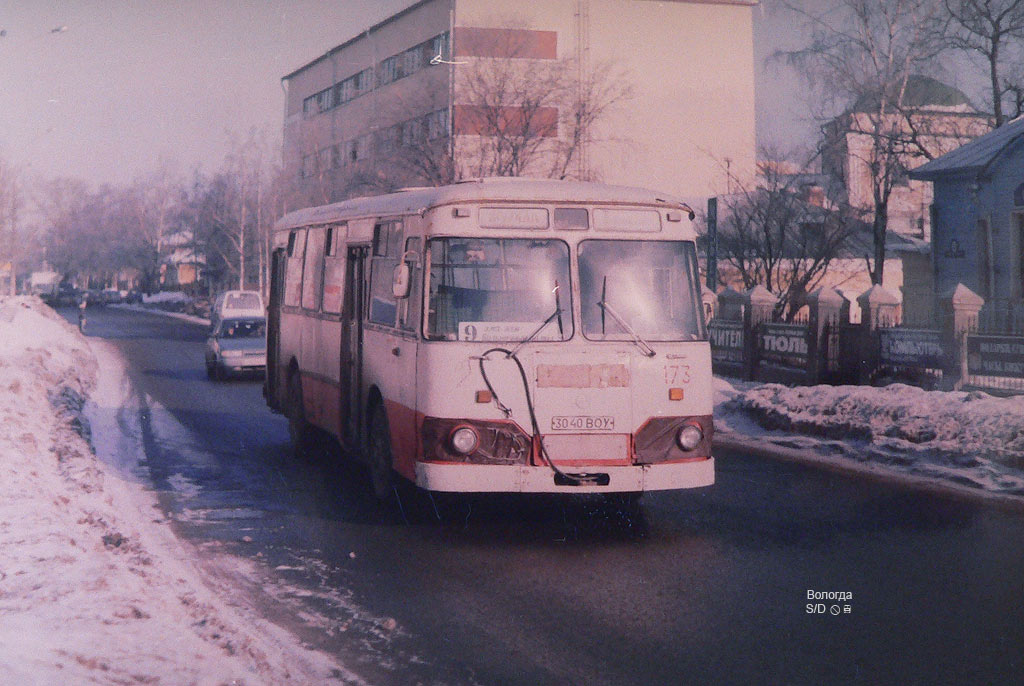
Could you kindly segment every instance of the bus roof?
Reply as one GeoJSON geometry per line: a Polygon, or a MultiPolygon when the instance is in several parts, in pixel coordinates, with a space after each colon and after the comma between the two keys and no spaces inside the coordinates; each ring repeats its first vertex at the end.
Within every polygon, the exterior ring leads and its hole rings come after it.
{"type": "Polygon", "coordinates": [[[674,196],[646,189],[589,182],[502,177],[469,180],[446,186],[406,189],[390,194],[355,198],[328,205],[300,209],[287,214],[276,223],[275,229],[280,230],[370,216],[391,216],[423,212],[434,207],[464,202],[558,202],[600,204],[610,203],[654,206],[691,211],[687,205],[674,196]]]}

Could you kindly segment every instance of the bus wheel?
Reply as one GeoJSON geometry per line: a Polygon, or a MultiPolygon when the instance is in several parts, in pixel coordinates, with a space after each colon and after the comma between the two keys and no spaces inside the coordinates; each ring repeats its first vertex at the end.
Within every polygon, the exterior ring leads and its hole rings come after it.
{"type": "Polygon", "coordinates": [[[287,390],[287,406],[288,428],[293,451],[296,457],[305,457],[310,447],[310,428],[305,418],[300,374],[296,371],[289,376],[287,390]]]}
{"type": "Polygon", "coordinates": [[[371,414],[368,434],[368,453],[371,479],[374,495],[381,501],[388,499],[392,494],[394,485],[392,468],[393,464],[389,430],[385,408],[382,403],[375,404],[371,414]]]}

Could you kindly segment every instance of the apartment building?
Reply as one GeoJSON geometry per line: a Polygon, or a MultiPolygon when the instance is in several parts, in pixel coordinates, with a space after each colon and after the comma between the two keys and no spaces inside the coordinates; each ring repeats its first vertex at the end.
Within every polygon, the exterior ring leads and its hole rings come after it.
{"type": "Polygon", "coordinates": [[[565,177],[658,188],[697,202],[728,189],[728,178],[753,179],[755,163],[754,83],[752,12],[756,0],[553,0],[528,6],[487,0],[421,0],[372,27],[350,33],[346,41],[283,77],[286,91],[283,162],[299,187],[298,202],[313,205],[407,185],[427,185],[485,174],[565,177]]]}

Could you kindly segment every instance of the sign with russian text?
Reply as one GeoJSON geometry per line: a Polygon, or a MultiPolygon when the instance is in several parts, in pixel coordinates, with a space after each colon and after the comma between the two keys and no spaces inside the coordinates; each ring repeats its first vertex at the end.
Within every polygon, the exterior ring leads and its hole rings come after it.
{"type": "Polygon", "coordinates": [[[808,329],[805,325],[797,324],[767,323],[762,325],[759,342],[760,356],[762,360],[795,367],[806,367],[808,358],[807,333],[808,329]]]}
{"type": "Polygon", "coordinates": [[[892,328],[884,328],[879,330],[880,338],[880,359],[883,364],[924,368],[941,368],[944,357],[940,333],[936,330],[892,328]]]}
{"type": "Polygon", "coordinates": [[[996,376],[1024,378],[1024,337],[981,335],[967,335],[967,346],[968,375],[996,376]]]}
{"type": "Polygon", "coordinates": [[[742,322],[717,320],[713,320],[708,323],[708,332],[713,361],[733,363],[743,363],[744,329],[742,322]]]}

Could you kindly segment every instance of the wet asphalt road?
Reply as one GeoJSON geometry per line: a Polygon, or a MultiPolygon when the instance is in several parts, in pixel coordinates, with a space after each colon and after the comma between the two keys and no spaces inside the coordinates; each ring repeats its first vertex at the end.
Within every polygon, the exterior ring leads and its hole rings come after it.
{"type": "Polygon", "coordinates": [[[404,513],[383,512],[372,503],[366,475],[328,450],[304,461],[290,457],[285,420],[264,407],[259,380],[208,382],[201,362],[204,328],[167,318],[110,308],[90,311],[88,334],[115,342],[129,361],[132,379],[144,402],[140,414],[146,446],[144,471],[182,536],[197,544],[255,560],[264,583],[247,591],[277,620],[314,646],[332,653],[368,682],[387,684],[564,684],[859,683],[1015,683],[1024,669],[1024,515],[973,502],[789,464],[718,451],[718,483],[709,489],[647,495],[639,517],[591,501],[508,497],[431,500],[407,496],[404,513]],[[808,600],[808,591],[852,593],[851,601],[808,600]],[[286,603],[264,598],[264,589],[290,589],[286,603]],[[807,605],[818,601],[825,614],[808,613],[807,605]]]}

